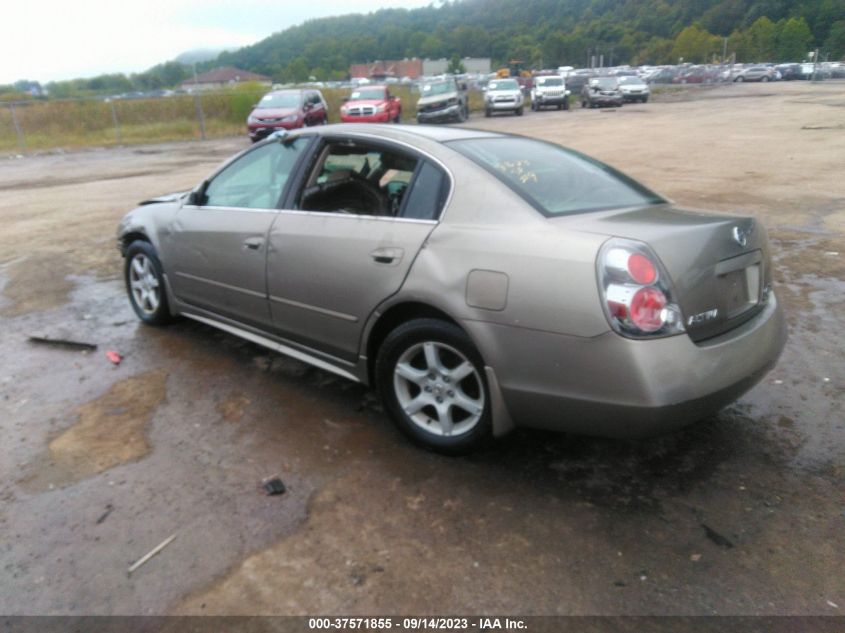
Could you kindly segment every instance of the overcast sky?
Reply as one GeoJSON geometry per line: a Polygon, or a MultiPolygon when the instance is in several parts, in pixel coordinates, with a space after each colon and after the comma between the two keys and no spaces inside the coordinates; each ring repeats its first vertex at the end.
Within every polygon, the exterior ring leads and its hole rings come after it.
{"type": "Polygon", "coordinates": [[[142,71],[158,63],[170,60],[185,51],[200,48],[236,47],[256,42],[273,33],[311,18],[345,14],[353,12],[364,13],[387,7],[414,8],[430,4],[432,0],[308,0],[111,0],[36,0],[31,3],[24,0],[9,0],[0,11],[0,84],[7,84],[23,78],[43,82],[118,72],[128,73],[142,71]]]}

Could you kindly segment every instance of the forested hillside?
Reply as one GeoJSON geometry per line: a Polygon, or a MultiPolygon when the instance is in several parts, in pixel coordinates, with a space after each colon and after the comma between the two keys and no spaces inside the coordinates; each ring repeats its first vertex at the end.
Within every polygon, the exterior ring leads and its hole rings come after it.
{"type": "Polygon", "coordinates": [[[279,81],[303,80],[312,75],[320,79],[343,77],[351,63],[411,57],[433,58],[459,56],[492,57],[495,63],[518,58],[535,67],[584,66],[590,54],[603,54],[606,64],[674,63],[678,61],[703,62],[722,55],[727,37],[727,53],[736,53],[738,61],[800,61],[809,50],[819,46],[830,59],[840,59],[845,53],[845,0],[457,0],[413,10],[387,9],[366,15],[351,15],[320,19],[281,31],[254,45],[223,55],[208,65],[233,65],[272,76],[279,81]]]}

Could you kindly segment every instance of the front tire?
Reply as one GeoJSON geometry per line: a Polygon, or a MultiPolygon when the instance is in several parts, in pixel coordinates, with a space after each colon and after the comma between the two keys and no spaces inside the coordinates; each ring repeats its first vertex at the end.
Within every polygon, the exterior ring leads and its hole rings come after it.
{"type": "Polygon", "coordinates": [[[163,325],[172,321],[173,317],[170,313],[164,279],[163,270],[155,249],[148,241],[136,240],[127,249],[125,257],[124,275],[128,296],[133,309],[140,320],[149,325],[163,325]]]}
{"type": "Polygon", "coordinates": [[[489,118],[490,117],[492,116],[491,110],[488,108],[486,109],[485,110],[485,117],[489,118]]]}
{"type": "Polygon", "coordinates": [[[523,107],[518,107],[515,112],[516,116],[522,116],[523,114],[523,107]]]}
{"type": "Polygon", "coordinates": [[[415,442],[429,449],[446,454],[460,454],[476,449],[491,437],[491,408],[483,361],[467,334],[454,324],[435,319],[416,319],[400,326],[388,335],[378,353],[375,371],[377,384],[387,410],[400,430],[415,442]]]}

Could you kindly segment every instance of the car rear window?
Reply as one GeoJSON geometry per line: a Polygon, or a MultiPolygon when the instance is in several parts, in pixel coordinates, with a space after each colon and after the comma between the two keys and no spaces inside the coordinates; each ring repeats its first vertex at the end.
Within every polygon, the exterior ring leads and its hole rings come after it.
{"type": "Polygon", "coordinates": [[[616,170],[596,160],[553,144],[522,138],[487,138],[452,141],[449,145],[487,170],[519,194],[546,216],[558,216],[607,209],[657,204],[666,202],[663,198],[616,170]]]}

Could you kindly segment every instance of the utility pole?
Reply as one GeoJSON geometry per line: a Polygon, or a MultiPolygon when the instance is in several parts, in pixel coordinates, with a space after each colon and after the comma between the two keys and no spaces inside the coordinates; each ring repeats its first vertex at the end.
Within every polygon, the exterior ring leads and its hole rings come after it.
{"type": "Polygon", "coordinates": [[[14,103],[10,102],[9,104],[13,125],[15,129],[19,147],[22,153],[26,151],[26,147],[24,135],[16,114],[14,103]]]}
{"type": "Polygon", "coordinates": [[[204,113],[202,108],[201,99],[199,94],[198,83],[196,68],[196,64],[194,61],[193,66],[193,73],[195,81],[194,88],[194,100],[200,127],[201,140],[206,140],[206,133],[205,128],[204,113]]]}

